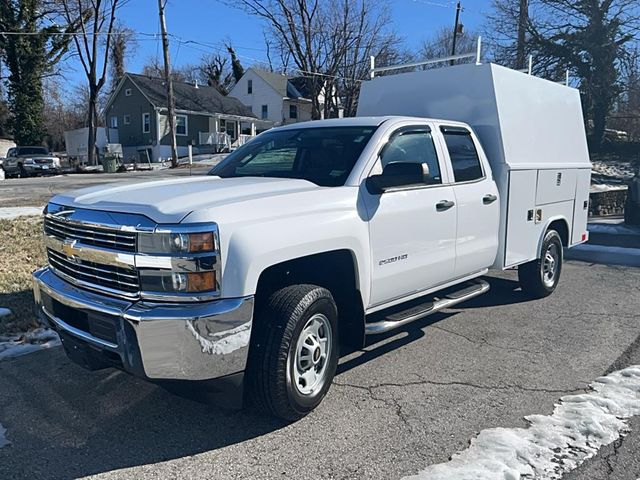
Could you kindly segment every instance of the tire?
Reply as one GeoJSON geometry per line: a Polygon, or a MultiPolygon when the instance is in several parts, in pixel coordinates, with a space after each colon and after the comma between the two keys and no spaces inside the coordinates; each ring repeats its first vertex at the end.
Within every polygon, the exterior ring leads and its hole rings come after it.
{"type": "Polygon", "coordinates": [[[541,247],[540,258],[519,266],[518,271],[519,282],[523,292],[528,296],[532,298],[543,298],[548,296],[553,293],[559,283],[562,267],[563,257],[562,242],[560,236],[556,230],[548,230],[545,235],[541,247]]]}
{"type": "Polygon", "coordinates": [[[18,164],[19,174],[17,175],[21,178],[27,178],[30,176],[22,164],[18,164]]]}
{"type": "Polygon", "coordinates": [[[248,387],[246,400],[261,410],[288,421],[298,420],[314,410],[321,402],[331,385],[339,359],[337,307],[329,290],[313,285],[293,285],[281,289],[272,294],[254,321],[254,333],[250,350],[247,372],[248,387]]]}

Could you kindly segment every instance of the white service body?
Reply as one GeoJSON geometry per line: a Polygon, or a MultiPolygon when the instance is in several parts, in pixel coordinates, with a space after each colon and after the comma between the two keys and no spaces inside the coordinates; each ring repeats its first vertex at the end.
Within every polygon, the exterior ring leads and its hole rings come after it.
{"type": "Polygon", "coordinates": [[[534,259],[539,253],[541,235],[554,220],[563,219],[568,223],[569,246],[584,242],[587,238],[587,220],[591,165],[589,158],[579,93],[576,89],[493,64],[474,65],[470,64],[381,77],[363,83],[358,106],[358,116],[384,115],[403,115],[456,120],[470,125],[478,136],[488,160],[500,193],[500,246],[494,267],[509,268],[534,259]]]}

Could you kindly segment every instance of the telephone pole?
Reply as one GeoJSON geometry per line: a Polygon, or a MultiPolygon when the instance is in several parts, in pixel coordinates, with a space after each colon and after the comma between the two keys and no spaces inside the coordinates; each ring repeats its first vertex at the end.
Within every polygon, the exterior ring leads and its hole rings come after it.
{"type": "MultiPolygon", "coordinates": [[[[457,35],[459,27],[459,17],[461,9],[461,4],[459,0],[457,3],[455,21],[453,33],[452,48],[451,56],[452,54],[452,56],[456,54],[456,45],[457,35]]],[[[454,66],[454,60],[450,60],[450,65],[454,66]]]]}
{"type": "Polygon", "coordinates": [[[164,10],[167,0],[158,0],[159,13],[162,39],[164,62],[164,71],[167,93],[168,122],[169,122],[171,142],[171,167],[174,168],[178,166],[177,145],[176,136],[175,113],[175,101],[171,73],[171,68],[169,52],[169,45],[164,10]]]}
{"type": "Polygon", "coordinates": [[[525,68],[525,60],[526,54],[525,47],[526,37],[525,37],[528,19],[528,0],[520,0],[517,33],[516,56],[516,62],[515,69],[521,70],[525,68]]]}

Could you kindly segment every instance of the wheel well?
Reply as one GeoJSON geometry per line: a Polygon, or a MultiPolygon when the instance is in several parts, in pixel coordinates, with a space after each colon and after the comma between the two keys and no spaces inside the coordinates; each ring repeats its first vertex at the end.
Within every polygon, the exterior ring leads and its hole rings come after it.
{"type": "Polygon", "coordinates": [[[562,243],[565,247],[569,246],[569,228],[566,220],[562,219],[558,219],[550,223],[546,231],[553,230],[557,231],[561,239],[562,243]]]}
{"type": "Polygon", "coordinates": [[[364,310],[358,284],[356,262],[351,251],[347,250],[336,250],[307,256],[286,261],[269,267],[262,272],[258,280],[255,299],[255,308],[257,315],[271,294],[284,287],[297,284],[311,284],[323,287],[330,291],[336,302],[338,310],[341,343],[358,348],[363,347],[364,337],[364,310]]]}

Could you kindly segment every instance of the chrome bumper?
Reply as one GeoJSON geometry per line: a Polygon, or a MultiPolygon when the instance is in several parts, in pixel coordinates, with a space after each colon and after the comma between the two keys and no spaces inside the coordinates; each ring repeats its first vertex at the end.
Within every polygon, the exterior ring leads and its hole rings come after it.
{"type": "MultiPolygon", "coordinates": [[[[245,369],[249,345],[253,311],[253,297],[226,299],[200,303],[167,304],[143,301],[135,302],[114,298],[80,289],[61,279],[47,267],[33,273],[34,293],[38,313],[43,322],[62,334],[63,341],[71,336],[69,343],[75,349],[87,347],[91,354],[98,354],[133,374],[156,380],[207,380],[238,373],[245,369]]],[[[70,348],[65,344],[68,353],[70,348]]]]}

